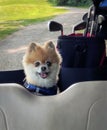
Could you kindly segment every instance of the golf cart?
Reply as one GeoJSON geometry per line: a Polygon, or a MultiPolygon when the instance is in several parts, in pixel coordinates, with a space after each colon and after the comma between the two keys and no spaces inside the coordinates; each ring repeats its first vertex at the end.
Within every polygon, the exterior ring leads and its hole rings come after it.
{"type": "Polygon", "coordinates": [[[72,130],[106,130],[107,128],[107,80],[107,62],[105,41],[106,37],[106,33],[107,25],[106,26],[107,18],[106,19],[107,11],[107,0],[93,0],[93,5],[89,8],[89,12],[84,15],[81,23],[79,23],[73,27],[71,34],[67,35],[63,34],[63,27],[61,24],[54,21],[50,21],[49,26],[49,31],[61,31],[61,35],[58,38],[57,44],[57,48],[61,55],[62,55],[63,61],[61,65],[61,70],[60,72],[58,85],[60,90],[59,94],[52,96],[37,96],[30,92],[25,88],[23,86],[23,80],[25,76],[23,70],[5,71],[0,71],[0,130],[72,130]],[[81,29],[85,29],[83,33],[76,33],[76,31],[81,29]]]}

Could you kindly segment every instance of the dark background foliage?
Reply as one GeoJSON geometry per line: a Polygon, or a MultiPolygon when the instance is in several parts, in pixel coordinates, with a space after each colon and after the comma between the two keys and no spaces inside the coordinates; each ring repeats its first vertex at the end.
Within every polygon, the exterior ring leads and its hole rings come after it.
{"type": "Polygon", "coordinates": [[[92,4],[92,0],[47,0],[50,2],[54,4],[54,5],[61,6],[66,6],[64,5],[69,6],[90,6],[92,4]]]}

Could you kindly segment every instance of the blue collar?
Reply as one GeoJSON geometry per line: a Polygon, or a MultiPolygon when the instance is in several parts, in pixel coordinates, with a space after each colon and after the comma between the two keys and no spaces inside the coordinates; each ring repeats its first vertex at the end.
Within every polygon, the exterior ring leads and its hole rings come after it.
{"type": "Polygon", "coordinates": [[[43,95],[48,95],[46,96],[51,95],[56,95],[57,93],[57,85],[54,86],[50,88],[43,87],[39,87],[32,84],[28,84],[26,81],[24,84],[25,88],[29,90],[30,92],[35,93],[39,93],[43,95]]]}

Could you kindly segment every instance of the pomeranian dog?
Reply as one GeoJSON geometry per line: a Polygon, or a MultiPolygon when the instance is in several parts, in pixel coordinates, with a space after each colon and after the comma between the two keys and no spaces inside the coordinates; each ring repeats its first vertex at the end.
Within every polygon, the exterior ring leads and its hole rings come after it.
{"type": "Polygon", "coordinates": [[[48,41],[50,42],[47,42],[42,45],[34,43],[32,43],[29,45],[27,50],[23,58],[23,65],[26,78],[25,76],[26,83],[25,81],[25,86],[28,90],[37,94],[38,95],[53,95],[57,94],[57,85],[58,77],[60,69],[60,64],[61,66],[62,59],[60,55],[56,49],[54,43],[52,41],[48,41]]]}

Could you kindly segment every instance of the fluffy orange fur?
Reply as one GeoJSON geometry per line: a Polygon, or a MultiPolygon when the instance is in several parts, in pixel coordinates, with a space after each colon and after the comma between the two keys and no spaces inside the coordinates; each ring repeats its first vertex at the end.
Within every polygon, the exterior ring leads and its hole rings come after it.
{"type": "Polygon", "coordinates": [[[43,45],[35,44],[36,43],[31,43],[28,48],[27,52],[25,56],[25,59],[24,59],[27,64],[33,63],[32,64],[36,61],[42,61],[40,62],[44,64],[45,63],[47,59],[51,61],[52,63],[56,63],[60,64],[61,62],[61,58],[54,45],[50,40],[49,42],[48,42],[43,45]]]}
{"type": "Polygon", "coordinates": [[[28,83],[39,86],[40,87],[44,87],[49,88],[53,86],[57,83],[58,79],[58,77],[60,69],[60,65],[62,61],[61,57],[59,53],[56,49],[54,44],[52,44],[54,43],[50,41],[41,45],[40,44],[32,43],[29,45],[27,50],[23,58],[23,65],[26,78],[25,76],[25,78],[27,82],[28,83]],[[37,65],[36,67],[36,63],[39,63],[38,67],[37,65]],[[43,67],[45,67],[45,70],[43,70],[43,67]],[[48,64],[49,62],[50,64],[50,65],[48,64]]]}

